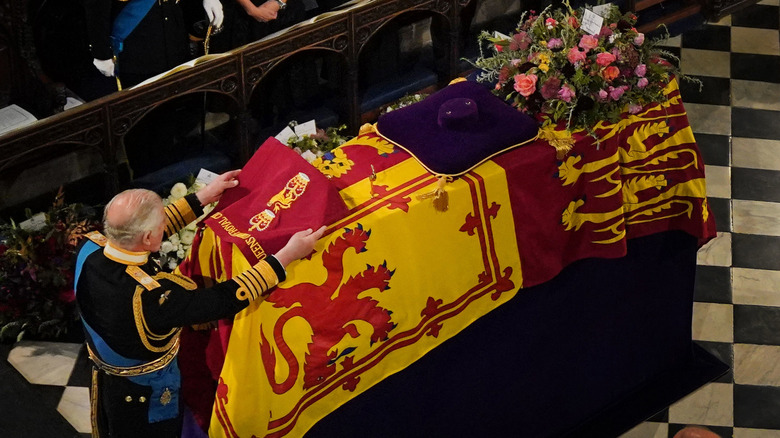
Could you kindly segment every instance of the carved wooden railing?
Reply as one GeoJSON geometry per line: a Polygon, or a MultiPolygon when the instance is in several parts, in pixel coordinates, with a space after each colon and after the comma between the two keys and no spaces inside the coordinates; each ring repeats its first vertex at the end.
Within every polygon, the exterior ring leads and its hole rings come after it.
{"type": "MultiPolygon", "coordinates": [[[[251,44],[144,85],[116,93],[44,119],[28,127],[8,133],[0,138],[0,180],[14,177],[20,170],[50,159],[78,150],[97,152],[103,161],[101,187],[94,187],[107,199],[127,182],[119,178],[124,155],[123,138],[144,116],[164,102],[191,93],[216,93],[226,96],[240,108],[236,124],[240,166],[250,157],[254,147],[248,128],[248,107],[253,91],[276,65],[295,54],[307,50],[323,50],[333,52],[344,60],[349,75],[345,80],[349,131],[355,132],[359,126],[361,117],[358,77],[360,53],[368,41],[386,24],[398,16],[411,12],[424,12],[440,22],[445,34],[436,42],[446,53],[445,71],[439,73],[440,81],[444,83],[458,74],[458,54],[459,15],[470,0],[373,0],[354,5],[350,8],[295,26],[282,35],[251,44]]],[[[0,202],[0,210],[9,207],[0,202]]]]}

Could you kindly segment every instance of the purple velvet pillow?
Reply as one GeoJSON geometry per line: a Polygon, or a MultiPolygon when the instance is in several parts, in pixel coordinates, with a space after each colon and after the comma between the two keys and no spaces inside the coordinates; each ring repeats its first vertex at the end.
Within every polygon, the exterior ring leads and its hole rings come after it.
{"type": "Polygon", "coordinates": [[[482,86],[474,82],[465,81],[450,85],[415,104],[384,114],[377,123],[377,130],[380,136],[408,151],[432,173],[442,175],[460,175],[496,154],[527,143],[538,136],[538,126],[534,119],[510,106],[482,86]]]}

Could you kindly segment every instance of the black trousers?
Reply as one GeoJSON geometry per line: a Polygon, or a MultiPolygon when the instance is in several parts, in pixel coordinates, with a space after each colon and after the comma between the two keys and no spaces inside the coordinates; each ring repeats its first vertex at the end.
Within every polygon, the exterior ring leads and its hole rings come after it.
{"type": "Polygon", "coordinates": [[[91,396],[93,428],[97,427],[99,432],[97,436],[104,438],[176,438],[181,435],[182,421],[183,417],[181,413],[175,418],[159,422],[149,423],[148,416],[149,400],[151,396],[151,387],[138,385],[123,377],[114,376],[98,371],[93,376],[91,396]]]}

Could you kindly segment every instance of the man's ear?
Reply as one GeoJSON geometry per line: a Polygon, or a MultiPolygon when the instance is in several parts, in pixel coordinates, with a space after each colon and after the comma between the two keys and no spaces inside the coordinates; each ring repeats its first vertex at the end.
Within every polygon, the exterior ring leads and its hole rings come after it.
{"type": "Polygon", "coordinates": [[[145,231],[142,236],[142,243],[145,249],[152,245],[151,244],[151,239],[152,231],[145,231]]]}

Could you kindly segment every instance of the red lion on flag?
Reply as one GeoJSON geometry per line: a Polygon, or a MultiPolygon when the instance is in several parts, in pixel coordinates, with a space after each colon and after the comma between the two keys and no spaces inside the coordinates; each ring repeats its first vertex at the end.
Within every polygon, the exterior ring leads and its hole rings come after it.
{"type": "Polygon", "coordinates": [[[374,328],[369,340],[373,343],[387,339],[388,333],[396,326],[391,321],[391,312],[379,306],[377,301],[368,296],[358,297],[361,293],[375,288],[382,292],[389,289],[389,283],[394,271],[389,270],[385,261],[377,267],[369,265],[361,272],[344,280],[343,256],[348,249],[353,248],[357,254],[367,251],[366,243],[371,233],[359,224],[353,229],[346,228],[343,234],[330,244],[322,256],[322,263],[328,274],[324,284],[300,283],[279,294],[272,294],[267,301],[279,308],[284,307],[290,309],[277,319],[273,332],[279,352],[289,366],[289,374],[283,382],[277,382],[274,377],[277,357],[271,344],[261,331],[260,350],[266,374],[275,393],[281,394],[292,388],[301,372],[297,358],[285,341],[283,335],[283,327],[292,318],[303,317],[314,331],[304,362],[304,390],[322,383],[336,372],[336,361],[341,357],[352,353],[356,348],[350,347],[338,352],[338,345],[347,335],[357,339],[360,335],[356,325],[357,319],[367,322],[374,328]]]}

